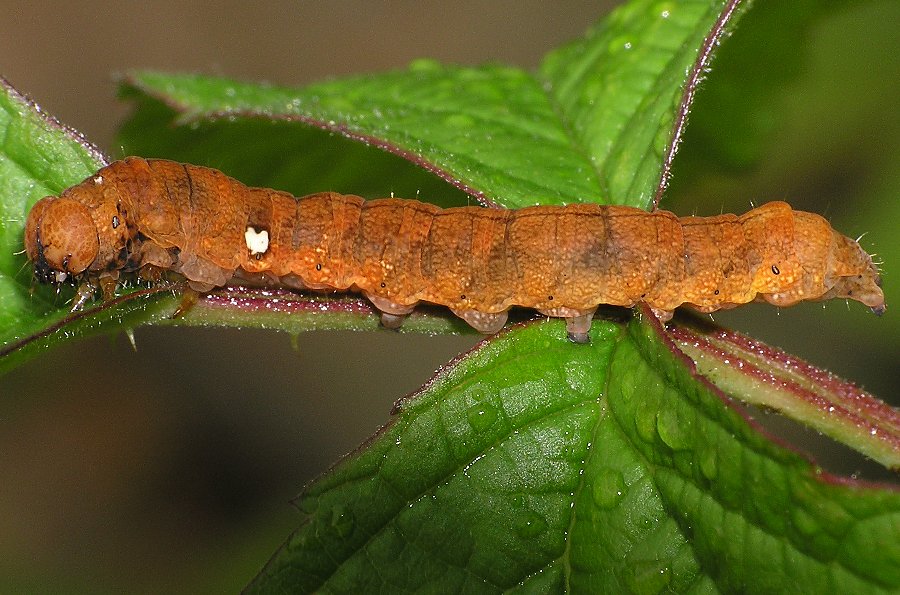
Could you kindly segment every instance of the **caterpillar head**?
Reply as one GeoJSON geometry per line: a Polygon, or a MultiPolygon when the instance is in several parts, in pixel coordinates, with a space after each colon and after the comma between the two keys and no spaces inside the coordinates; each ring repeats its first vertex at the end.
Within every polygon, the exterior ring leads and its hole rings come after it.
{"type": "Polygon", "coordinates": [[[26,221],[24,242],[28,257],[34,264],[36,278],[41,282],[61,283],[84,272],[97,258],[100,246],[98,231],[89,211],[85,205],[71,198],[50,196],[42,199],[34,205],[26,221]]]}
{"type": "Polygon", "coordinates": [[[830,286],[821,299],[842,298],[856,300],[868,306],[877,315],[883,314],[886,308],[884,294],[881,288],[882,281],[877,267],[873,262],[871,256],[864,251],[857,242],[834,231],[829,270],[825,286],[830,286]]]}

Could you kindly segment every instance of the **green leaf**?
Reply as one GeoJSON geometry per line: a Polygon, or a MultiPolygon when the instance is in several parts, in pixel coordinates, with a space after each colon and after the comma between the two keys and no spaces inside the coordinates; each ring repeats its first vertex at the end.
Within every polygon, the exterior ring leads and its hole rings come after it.
{"type": "Polygon", "coordinates": [[[128,81],[135,89],[161,100],[183,113],[182,123],[220,116],[240,117],[288,118],[335,131],[397,153],[427,168],[471,194],[509,207],[540,203],[551,204],[597,196],[596,177],[584,157],[574,150],[534,76],[516,69],[494,66],[463,68],[422,61],[413,65],[406,71],[344,79],[297,89],[268,87],[209,77],[142,72],[132,74],[128,81]]]}
{"type": "Polygon", "coordinates": [[[410,159],[486,202],[507,207],[575,202],[601,202],[649,207],[663,186],[677,132],[690,97],[685,88],[692,89],[736,3],[701,1],[674,3],[636,1],[617,9],[583,38],[549,56],[539,76],[511,68],[491,65],[475,68],[441,65],[432,61],[418,61],[405,71],[344,79],[296,89],[242,83],[205,76],[136,72],[127,79],[132,89],[164,102],[180,113],[183,124],[211,118],[258,118],[299,121],[359,139],[410,159]]]}
{"type": "Polygon", "coordinates": [[[65,304],[48,288],[32,287],[31,268],[23,251],[22,232],[26,216],[31,206],[43,196],[58,193],[73,183],[89,176],[105,163],[104,157],[77,133],[44,114],[32,103],[13,88],[7,81],[0,79],[0,136],[5,140],[0,147],[0,345],[14,341],[36,331],[59,318],[65,304]]]}
{"type": "Polygon", "coordinates": [[[775,410],[847,445],[889,468],[900,470],[900,412],[857,387],[784,352],[737,333],[692,321],[689,325],[680,324],[671,328],[669,332],[679,348],[692,359],[698,371],[726,393],[746,403],[775,410]]]}
{"type": "Polygon", "coordinates": [[[306,519],[251,587],[250,592],[438,591],[493,592],[516,589],[545,592],[790,591],[800,582],[807,592],[874,593],[900,586],[900,493],[834,481],[796,454],[771,443],[733,409],[722,404],[723,396],[694,376],[653,327],[635,320],[627,326],[595,321],[589,346],[572,345],[564,339],[560,322],[517,328],[483,344],[434,378],[420,393],[399,403],[397,416],[373,441],[305,491],[297,502],[306,519]]]}
{"type": "Polygon", "coordinates": [[[628,2],[599,23],[583,38],[550,54],[544,62],[542,74],[551,86],[552,99],[573,137],[573,144],[589,157],[600,181],[600,195],[617,204],[630,204],[647,208],[657,203],[666,184],[670,167],[696,86],[708,65],[712,50],[733,20],[739,3],[698,1],[676,2],[628,2]]]}
{"type": "Polygon", "coordinates": [[[127,154],[170,159],[217,168],[249,185],[277,188],[299,196],[327,190],[375,198],[392,195],[415,197],[443,206],[459,206],[472,202],[470,197],[408,161],[365,144],[297,122],[280,119],[248,118],[204,120],[188,126],[172,126],[178,114],[164,104],[144,95],[125,88],[123,95],[136,103],[136,108],[119,131],[118,142],[127,154]]]}

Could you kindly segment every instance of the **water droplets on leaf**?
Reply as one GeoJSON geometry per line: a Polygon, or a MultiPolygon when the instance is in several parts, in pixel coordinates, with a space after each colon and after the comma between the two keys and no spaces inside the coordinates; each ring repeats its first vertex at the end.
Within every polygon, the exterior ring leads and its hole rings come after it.
{"type": "Polygon", "coordinates": [[[355,520],[351,511],[342,506],[337,506],[331,510],[331,516],[330,527],[339,537],[344,538],[351,534],[355,527],[355,520]]]}
{"type": "Polygon", "coordinates": [[[474,431],[478,433],[483,433],[491,427],[497,419],[498,415],[498,411],[496,407],[488,401],[481,401],[470,406],[467,410],[466,414],[468,422],[474,431]]]}
{"type": "Polygon", "coordinates": [[[633,43],[630,37],[624,36],[619,36],[610,41],[608,48],[610,54],[613,55],[617,54],[623,51],[630,51],[633,47],[633,43]]]}
{"type": "Polygon", "coordinates": [[[655,409],[651,407],[641,407],[637,408],[634,422],[637,432],[641,439],[651,444],[655,443],[657,436],[657,413],[655,409]]]}
{"type": "Polygon", "coordinates": [[[639,593],[658,593],[663,592],[672,580],[672,571],[668,566],[663,564],[661,560],[640,560],[630,561],[629,566],[630,571],[626,578],[626,583],[630,592],[639,593]]]}
{"type": "Polygon", "coordinates": [[[449,128],[452,128],[468,130],[472,129],[476,124],[474,119],[469,115],[461,113],[456,113],[446,116],[444,119],[444,125],[449,128]]]}
{"type": "Polygon", "coordinates": [[[796,508],[791,511],[791,524],[799,533],[805,537],[809,537],[815,534],[821,530],[821,528],[814,518],[804,510],[800,508],[796,508]]]}
{"type": "Polygon", "coordinates": [[[669,19],[672,15],[676,8],[673,2],[660,2],[654,7],[654,11],[658,14],[660,18],[665,19],[669,19]]]}
{"type": "Polygon", "coordinates": [[[514,525],[516,531],[522,538],[532,538],[544,532],[547,528],[547,523],[543,516],[532,510],[526,510],[519,513],[515,518],[514,525]]]}
{"type": "Polygon", "coordinates": [[[714,481],[718,475],[718,454],[715,448],[710,446],[702,450],[700,454],[699,463],[698,467],[702,475],[709,481],[714,481]]]}
{"type": "Polygon", "coordinates": [[[621,502],[624,497],[626,490],[624,478],[621,472],[615,469],[609,468],[603,468],[595,475],[592,491],[593,502],[600,508],[609,509],[613,508],[621,502]]]}
{"type": "Polygon", "coordinates": [[[689,429],[685,421],[680,418],[676,409],[667,407],[660,410],[656,415],[656,430],[662,441],[670,448],[674,450],[684,450],[690,446],[690,442],[687,432],[689,429]]]}

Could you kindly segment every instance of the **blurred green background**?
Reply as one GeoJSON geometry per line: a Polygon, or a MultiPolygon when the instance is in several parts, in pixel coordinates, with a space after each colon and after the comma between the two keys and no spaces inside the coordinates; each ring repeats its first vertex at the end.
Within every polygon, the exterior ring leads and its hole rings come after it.
{"type": "MultiPolygon", "coordinates": [[[[248,581],[300,520],[288,501],[310,480],[386,422],[392,402],[422,384],[440,366],[477,338],[403,336],[393,333],[310,333],[298,337],[296,350],[287,335],[260,331],[139,328],[135,353],[123,336],[66,345],[0,379],[0,591],[133,592],[235,592],[248,581]]],[[[754,305],[714,316],[716,321],[772,343],[856,382],[897,405],[900,316],[890,307],[900,305],[900,167],[900,43],[896,35],[900,2],[882,1],[788,3],[760,0],[720,53],[696,104],[663,206],[679,214],[745,211],[753,204],[778,198],[825,216],[851,237],[867,232],[862,244],[882,258],[889,310],[880,320],[855,303],[808,304],[783,311],[754,305]]],[[[399,68],[422,56],[471,65],[494,60],[533,69],[546,51],[582,32],[615,2],[567,2],[563,7],[541,2],[402,2],[378,9],[358,0],[336,3],[218,3],[216,7],[167,0],[153,3],[122,3],[80,12],[63,2],[23,3],[8,9],[0,42],[0,73],[62,121],[78,129],[114,158],[123,155],[113,137],[128,108],[116,101],[112,74],[133,68],[202,72],[291,85],[353,73],[399,68]]],[[[831,463],[839,471],[878,477],[865,462],[853,459],[831,463]]]]}

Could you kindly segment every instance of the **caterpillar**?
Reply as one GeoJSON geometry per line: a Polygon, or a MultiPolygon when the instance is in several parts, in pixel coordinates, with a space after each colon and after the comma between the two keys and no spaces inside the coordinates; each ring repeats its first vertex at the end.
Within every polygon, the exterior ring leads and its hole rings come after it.
{"type": "Polygon", "coordinates": [[[203,293],[232,282],[278,285],[300,289],[362,292],[382,314],[383,326],[396,328],[420,301],[446,306],[480,332],[491,334],[504,327],[511,306],[531,307],[548,316],[566,318],[569,338],[584,343],[597,305],[628,306],[645,302],[662,321],[668,320],[676,307],[686,304],[702,312],[712,312],[757,300],[784,307],[806,300],[845,298],[859,301],[880,315],[885,309],[880,276],[869,255],[855,241],[833,230],[824,217],[793,209],[784,202],[770,202],[739,216],[679,217],[667,211],[592,204],[530,207],[512,210],[466,207],[444,209],[414,200],[392,199],[364,200],[357,196],[326,192],[296,198],[286,192],[246,186],[215,169],[162,160],[132,157],[112,163],[60,195],[43,198],[32,207],[25,225],[25,247],[39,282],[62,283],[68,279],[80,282],[76,309],[101,287],[108,298],[123,274],[141,269],[171,271],[184,277],[192,291],[203,293]]]}

